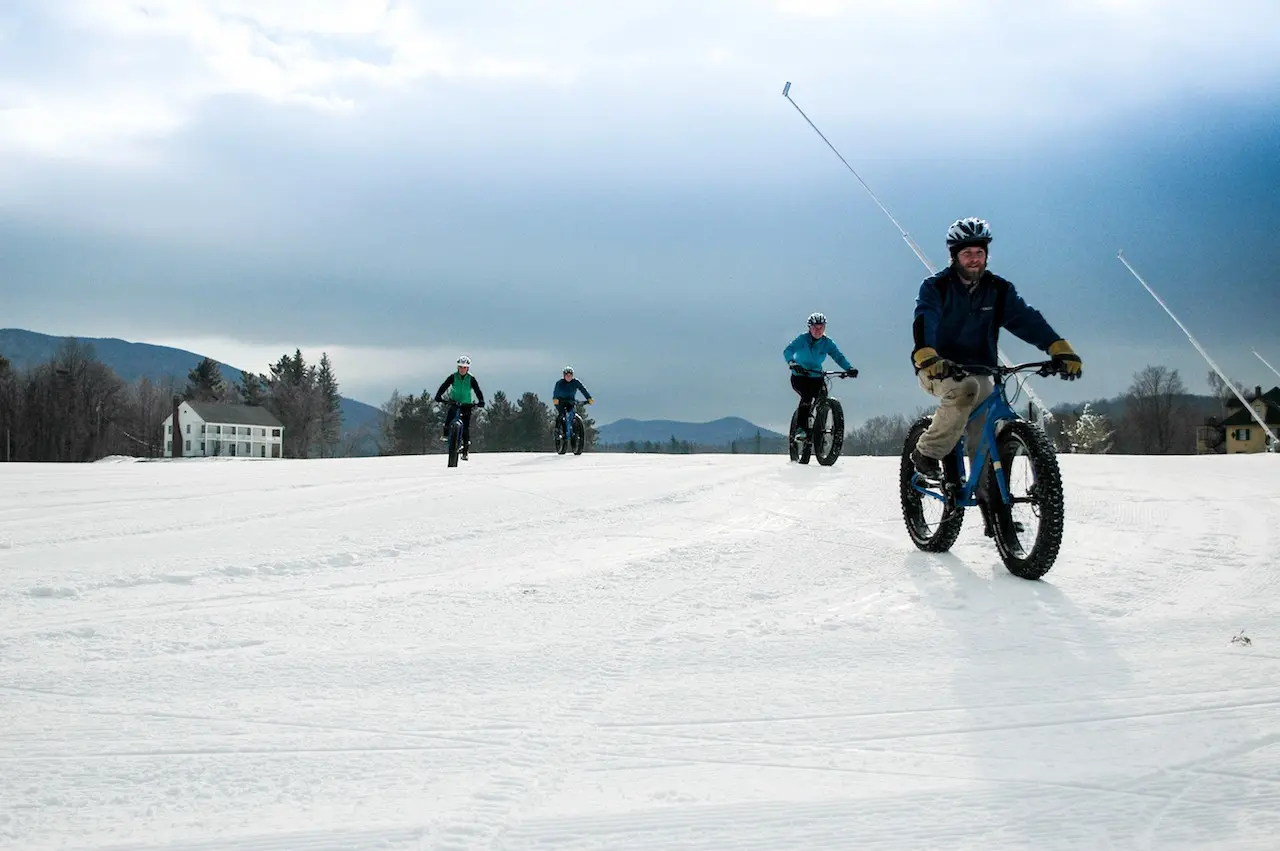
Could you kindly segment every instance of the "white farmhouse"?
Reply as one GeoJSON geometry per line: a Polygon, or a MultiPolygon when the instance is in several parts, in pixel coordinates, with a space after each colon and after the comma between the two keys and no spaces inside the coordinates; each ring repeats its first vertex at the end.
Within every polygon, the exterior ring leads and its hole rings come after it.
{"type": "MultiPolygon", "coordinates": [[[[283,425],[277,418],[263,407],[246,405],[183,401],[178,407],[179,438],[182,442],[181,455],[185,457],[202,457],[225,456],[263,458],[281,458],[283,425]]],[[[173,457],[174,423],[172,414],[163,421],[165,442],[164,457],[173,457]]]]}

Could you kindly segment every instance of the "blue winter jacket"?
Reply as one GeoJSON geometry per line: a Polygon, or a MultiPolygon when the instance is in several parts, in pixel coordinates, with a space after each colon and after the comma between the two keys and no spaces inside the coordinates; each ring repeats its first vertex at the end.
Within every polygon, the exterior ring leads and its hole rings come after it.
{"type": "Polygon", "coordinates": [[[1012,283],[987,271],[971,292],[952,266],[922,281],[916,302],[913,325],[914,346],[912,355],[922,347],[933,347],[940,357],[956,363],[995,367],[998,362],[997,339],[1002,326],[1026,342],[1044,351],[1061,338],[1038,311],[1023,300],[1012,283]]]}
{"type": "Polygon", "coordinates": [[[833,340],[825,334],[815,340],[810,333],[806,331],[795,338],[783,351],[784,361],[788,363],[795,362],[812,372],[822,371],[825,359],[828,355],[845,370],[852,370],[852,366],[833,340]]]}
{"type": "Polygon", "coordinates": [[[592,397],[585,387],[579,380],[575,378],[571,381],[566,381],[561,377],[556,383],[553,389],[553,399],[568,400],[574,400],[576,397],[576,392],[580,390],[586,400],[590,400],[592,397]]]}

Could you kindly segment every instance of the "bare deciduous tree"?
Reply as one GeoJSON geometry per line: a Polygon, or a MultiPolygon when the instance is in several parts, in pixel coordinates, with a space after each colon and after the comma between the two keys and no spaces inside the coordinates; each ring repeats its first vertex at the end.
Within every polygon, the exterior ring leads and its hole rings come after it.
{"type": "Polygon", "coordinates": [[[1226,417],[1229,404],[1239,406],[1239,400],[1231,389],[1232,385],[1243,395],[1245,395],[1245,389],[1242,383],[1232,378],[1230,386],[1214,370],[1210,370],[1207,377],[1207,381],[1211,394],[1219,401],[1221,408],[1221,415],[1226,417]]]}
{"type": "Polygon", "coordinates": [[[901,414],[875,416],[868,419],[860,426],[849,431],[844,440],[843,453],[849,455],[889,456],[898,455],[902,452],[907,433],[914,419],[901,414]]]}
{"type": "Polygon", "coordinates": [[[1188,392],[1176,369],[1155,365],[1149,365],[1136,374],[1127,394],[1128,409],[1125,418],[1132,429],[1130,437],[1136,443],[1136,451],[1141,454],[1172,454],[1187,440],[1181,433],[1189,427],[1182,399],[1188,392]]]}

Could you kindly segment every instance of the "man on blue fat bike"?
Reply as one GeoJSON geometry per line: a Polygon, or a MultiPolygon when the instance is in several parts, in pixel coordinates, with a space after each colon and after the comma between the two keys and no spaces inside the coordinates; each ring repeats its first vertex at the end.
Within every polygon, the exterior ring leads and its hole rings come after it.
{"type": "Polygon", "coordinates": [[[556,408],[556,426],[563,424],[566,418],[572,411],[577,392],[581,391],[587,404],[593,404],[593,399],[590,393],[580,381],[574,377],[574,370],[572,366],[565,366],[562,373],[562,378],[555,383],[553,390],[553,404],[556,408]]]}
{"type": "MultiPolygon", "coordinates": [[[[921,434],[909,458],[921,476],[946,484],[960,481],[955,448],[963,433],[970,465],[984,429],[983,417],[968,418],[994,390],[991,375],[964,373],[961,366],[996,368],[998,357],[997,337],[1002,328],[1051,356],[1054,370],[1065,380],[1075,380],[1082,375],[1082,360],[1037,310],[1024,301],[1011,282],[988,271],[987,264],[992,234],[987,221],[973,217],[959,219],[949,227],[946,240],[952,264],[921,282],[914,310],[912,360],[921,389],[940,401],[929,427],[921,434]]],[[[979,493],[979,506],[989,531],[991,522],[985,494],[979,493]]]]}

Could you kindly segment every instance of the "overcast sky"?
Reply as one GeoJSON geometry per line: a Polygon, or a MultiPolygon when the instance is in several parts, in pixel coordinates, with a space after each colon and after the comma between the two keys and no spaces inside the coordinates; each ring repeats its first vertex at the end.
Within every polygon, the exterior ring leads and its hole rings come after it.
{"type": "MultiPolygon", "coordinates": [[[[255,372],[298,346],[313,360],[329,351],[344,394],[378,406],[392,393],[433,389],[465,352],[486,390],[548,392],[567,362],[599,400],[593,416],[707,420],[731,414],[781,428],[795,405],[781,351],[814,309],[829,314],[828,331],[863,374],[836,387],[851,421],[930,404],[910,371],[911,311],[924,269],[887,216],[781,94],[782,84],[935,263],[945,263],[944,230],[958,216],[985,216],[996,233],[990,260],[1083,356],[1085,380],[1034,384],[1049,403],[1116,395],[1149,362],[1178,367],[1192,390],[1205,391],[1207,364],[1115,255],[1124,254],[1225,369],[1249,385],[1278,383],[1250,350],[1280,364],[1280,4],[1271,0],[1068,0],[949,3],[914,0],[635,0],[587,2],[372,0],[10,0],[0,10],[0,327],[176,345],[255,372]]],[[[1010,358],[1035,357],[1029,345],[1003,337],[1010,358]]]]}

